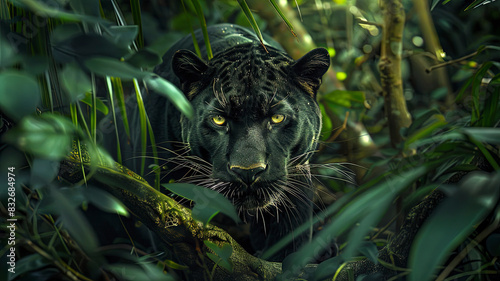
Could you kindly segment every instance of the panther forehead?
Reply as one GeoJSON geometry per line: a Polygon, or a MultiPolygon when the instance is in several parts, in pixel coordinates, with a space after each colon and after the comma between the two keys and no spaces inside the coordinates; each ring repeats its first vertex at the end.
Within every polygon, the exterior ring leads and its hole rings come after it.
{"type": "Polygon", "coordinates": [[[216,70],[214,74],[215,79],[217,79],[221,89],[225,93],[233,91],[235,93],[243,95],[249,90],[254,89],[258,87],[260,91],[271,92],[275,91],[276,81],[285,79],[289,75],[287,68],[293,61],[290,57],[272,47],[268,47],[268,53],[260,44],[252,43],[247,43],[232,48],[218,54],[210,61],[209,65],[213,66],[216,70]]]}

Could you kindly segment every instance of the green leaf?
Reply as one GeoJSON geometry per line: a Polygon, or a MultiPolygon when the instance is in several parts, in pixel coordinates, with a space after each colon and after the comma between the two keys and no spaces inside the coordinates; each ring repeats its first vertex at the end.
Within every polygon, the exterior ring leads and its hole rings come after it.
{"type": "Polygon", "coordinates": [[[162,58],[156,53],[147,49],[148,48],[144,48],[126,58],[126,62],[132,65],[133,66],[140,68],[148,68],[153,67],[161,63],[162,62],[162,58]]]}
{"type": "Polygon", "coordinates": [[[120,61],[116,59],[105,57],[96,57],[89,59],[85,60],[84,64],[93,72],[97,74],[102,76],[106,76],[119,77],[123,79],[132,79],[136,78],[139,79],[143,79],[154,74],[150,72],[142,71],[132,66],[125,62],[120,61]]]}
{"type": "Polygon", "coordinates": [[[123,203],[113,196],[107,192],[97,188],[88,187],[83,190],[83,195],[87,198],[89,202],[93,204],[100,209],[106,212],[113,213],[117,213],[120,215],[128,217],[129,215],[127,210],[123,203]]]}
{"type": "Polygon", "coordinates": [[[208,206],[201,206],[195,205],[192,209],[192,217],[196,220],[201,222],[205,224],[205,225],[209,223],[219,212],[219,210],[212,208],[208,206]]]}
{"type": "Polygon", "coordinates": [[[444,116],[440,114],[434,114],[436,115],[432,115],[427,126],[423,127],[418,130],[414,131],[407,139],[404,144],[405,149],[412,147],[412,144],[431,135],[446,125],[447,125],[447,121],[446,121],[444,116]]]}
{"type": "Polygon", "coordinates": [[[436,268],[443,263],[451,252],[474,230],[474,226],[482,221],[489,212],[493,209],[499,198],[500,173],[488,174],[477,172],[472,172],[465,177],[460,183],[455,193],[446,199],[434,210],[432,214],[420,229],[411,247],[409,259],[409,266],[412,270],[409,276],[409,281],[424,281],[431,280],[436,268]]]}
{"type": "Polygon", "coordinates": [[[48,68],[49,66],[49,60],[47,57],[43,56],[23,56],[22,59],[21,63],[22,63],[23,70],[34,76],[43,74],[48,68]]]}
{"type": "Polygon", "coordinates": [[[437,5],[438,3],[439,5],[439,2],[443,1],[441,0],[433,0],[431,6],[430,10],[432,11],[437,5]]]}
{"type": "Polygon", "coordinates": [[[130,46],[137,36],[139,31],[138,26],[136,25],[128,25],[126,26],[112,26],[108,29],[110,33],[105,33],[104,36],[106,38],[115,44],[121,47],[126,47],[130,46]]]}
{"type": "Polygon", "coordinates": [[[220,248],[215,244],[205,239],[204,244],[215,253],[215,255],[211,253],[207,253],[207,256],[213,261],[220,266],[228,270],[228,271],[232,271],[233,269],[233,265],[231,260],[230,259],[231,254],[232,256],[233,249],[230,244],[225,244],[220,248]]]}
{"type": "Polygon", "coordinates": [[[264,40],[258,25],[252,13],[245,0],[237,0],[240,6],[246,17],[253,29],[259,39],[261,43],[265,50],[264,40]]]}
{"type": "Polygon", "coordinates": [[[64,21],[70,21],[79,22],[81,21],[96,24],[106,25],[110,25],[110,22],[107,21],[98,17],[95,17],[79,14],[67,12],[60,9],[61,5],[48,5],[44,2],[33,0],[11,0],[12,3],[17,6],[22,8],[26,8],[34,12],[37,16],[55,18],[60,19],[64,21]]]}
{"type": "Polygon", "coordinates": [[[415,116],[415,119],[407,130],[405,134],[410,135],[412,134],[422,127],[425,123],[428,123],[429,119],[435,115],[440,115],[441,113],[436,109],[430,109],[421,113],[417,116],[415,116]]]}
{"type": "Polygon", "coordinates": [[[200,3],[198,0],[192,0],[191,2],[193,5],[196,11],[196,13],[198,17],[202,32],[206,48],[207,56],[208,60],[211,60],[213,57],[213,53],[211,47],[209,38],[208,33],[207,26],[200,3]]]}
{"type": "Polygon", "coordinates": [[[140,6],[142,1],[138,0],[131,0],[130,2],[131,6],[131,10],[133,19],[133,23],[137,25],[138,29],[137,44],[137,48],[142,49],[144,46],[143,25],[142,27],[142,14],[141,16],[142,11],[140,6]]]}
{"type": "Polygon", "coordinates": [[[97,34],[85,34],[77,34],[67,39],[60,42],[53,43],[53,54],[55,59],[59,62],[69,62],[78,59],[85,59],[95,57],[106,57],[118,59],[130,54],[130,50],[126,47],[119,46],[106,38],[97,34]]]}
{"type": "Polygon", "coordinates": [[[92,254],[97,248],[98,242],[95,234],[91,226],[87,220],[77,208],[72,202],[68,200],[67,196],[55,188],[51,188],[49,195],[54,202],[57,202],[56,214],[58,215],[63,228],[67,230],[71,236],[87,254],[92,254]]]}
{"type": "Polygon", "coordinates": [[[194,206],[197,207],[196,211],[193,208],[193,215],[194,217],[196,212],[205,212],[216,210],[220,211],[231,218],[236,222],[240,222],[240,219],[237,214],[234,207],[228,199],[221,194],[213,190],[203,187],[197,186],[192,184],[178,183],[173,183],[169,184],[163,184],[162,186],[176,194],[183,197],[193,201],[197,204],[194,206]]]}
{"type": "Polygon", "coordinates": [[[378,259],[379,253],[377,247],[374,242],[370,241],[363,241],[358,249],[359,252],[369,259],[372,263],[377,264],[378,264],[378,259]]]}
{"type": "Polygon", "coordinates": [[[331,258],[324,261],[319,264],[316,269],[313,276],[312,281],[326,280],[334,276],[334,275],[343,262],[343,260],[341,256],[337,256],[332,258],[331,258]]]}
{"type": "Polygon", "coordinates": [[[85,72],[75,64],[70,63],[65,65],[65,66],[60,73],[60,79],[63,87],[70,98],[70,102],[74,102],[83,98],[87,92],[91,92],[92,86],[90,80],[85,72]]]}
{"type": "MultiPolygon", "coordinates": [[[[351,200],[349,204],[343,208],[341,212],[332,218],[332,222],[325,227],[313,237],[312,241],[304,245],[297,251],[287,258],[289,267],[283,262],[283,273],[289,275],[294,276],[299,273],[301,268],[314,259],[316,254],[321,253],[325,246],[333,242],[334,238],[339,236],[370,214],[379,207],[379,201],[382,209],[388,200],[394,198],[416,180],[434,167],[429,164],[429,166],[422,165],[400,174],[394,174],[390,177],[386,177],[377,185],[372,187],[362,194],[351,200]]],[[[377,216],[373,216],[370,225],[374,225],[379,221],[374,221],[377,216]]],[[[369,220],[365,222],[368,224],[369,220]]]]}
{"type": "Polygon", "coordinates": [[[0,32],[0,67],[6,67],[10,66],[16,62],[17,62],[18,58],[16,55],[17,51],[13,48],[8,40],[0,32]]]}
{"type": "MultiPolygon", "coordinates": [[[[105,104],[100,98],[96,97],[96,105],[97,109],[105,115],[106,115],[109,113],[109,109],[105,104]]],[[[80,101],[92,107],[92,94],[90,93],[86,93],[85,98],[81,99],[80,101]]]]}
{"type": "Polygon", "coordinates": [[[16,263],[15,269],[15,273],[11,274],[9,274],[9,280],[13,280],[17,277],[25,273],[26,273],[40,269],[51,264],[51,262],[46,259],[42,256],[38,254],[33,254],[22,257],[20,260],[19,259],[16,263]]]}
{"type": "Polygon", "coordinates": [[[482,128],[472,127],[474,128],[468,127],[470,128],[462,128],[463,132],[468,135],[474,137],[474,139],[480,142],[485,143],[496,145],[500,145],[500,130],[497,128],[482,128]]]}
{"type": "Polygon", "coordinates": [[[479,6],[488,4],[493,2],[495,1],[487,0],[476,0],[468,6],[464,11],[469,11],[467,10],[478,8],[479,6]]]}
{"type": "Polygon", "coordinates": [[[36,189],[44,186],[48,184],[54,180],[57,176],[59,172],[60,162],[56,161],[38,158],[35,158],[31,165],[31,176],[30,181],[32,189],[36,189]]]}
{"type": "Polygon", "coordinates": [[[164,265],[170,268],[180,270],[187,270],[190,268],[184,265],[181,265],[173,261],[169,260],[166,260],[162,262],[164,265]]]}
{"type": "Polygon", "coordinates": [[[105,265],[104,267],[111,272],[119,277],[119,280],[134,281],[140,280],[161,281],[173,281],[177,280],[172,275],[168,274],[164,274],[161,270],[157,268],[153,265],[149,263],[140,263],[140,266],[129,264],[122,264],[117,263],[110,265],[105,265]]]}
{"type": "Polygon", "coordinates": [[[322,95],[322,99],[326,100],[331,103],[342,106],[342,107],[351,108],[353,107],[353,103],[362,104],[364,103],[365,99],[365,97],[364,92],[358,91],[335,90],[323,96],[322,95]]]}
{"type": "Polygon", "coordinates": [[[185,116],[191,119],[194,115],[194,110],[189,102],[183,93],[174,85],[170,82],[159,76],[155,75],[155,76],[146,77],[145,81],[149,88],[150,88],[159,94],[166,96],[185,116]]]}
{"type": "Polygon", "coordinates": [[[293,27],[291,23],[286,17],[279,7],[279,6],[275,0],[270,0],[270,2],[273,6],[275,10],[279,15],[285,23],[290,31],[293,35],[295,37],[297,37],[293,29],[293,27]]]}
{"type": "Polygon", "coordinates": [[[36,156],[53,160],[59,160],[67,156],[72,146],[72,140],[76,130],[73,124],[67,119],[60,116],[49,114],[44,114],[39,117],[29,116],[25,118],[14,128],[6,133],[5,137],[5,141],[15,145],[22,150],[27,152],[32,153],[36,156]]]}
{"type": "Polygon", "coordinates": [[[72,9],[76,12],[80,14],[89,15],[93,16],[98,17],[100,16],[99,5],[99,1],[97,0],[70,0],[69,2],[72,9]]]}
{"type": "Polygon", "coordinates": [[[5,71],[0,74],[0,109],[8,116],[18,122],[21,118],[34,112],[40,101],[40,92],[38,84],[36,80],[28,74],[18,71],[5,71]]]}

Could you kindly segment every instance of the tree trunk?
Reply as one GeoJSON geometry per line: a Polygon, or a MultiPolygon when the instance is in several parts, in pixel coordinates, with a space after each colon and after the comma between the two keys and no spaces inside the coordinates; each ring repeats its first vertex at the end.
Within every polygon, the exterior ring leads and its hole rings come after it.
{"type": "Polygon", "coordinates": [[[411,125],[411,116],[408,112],[404,95],[402,82],[401,71],[402,40],[405,20],[405,12],[401,0],[381,0],[380,4],[384,17],[384,21],[381,48],[381,56],[379,64],[379,68],[385,104],[385,110],[390,132],[391,143],[395,147],[403,140],[400,132],[401,128],[408,127],[411,125]]]}

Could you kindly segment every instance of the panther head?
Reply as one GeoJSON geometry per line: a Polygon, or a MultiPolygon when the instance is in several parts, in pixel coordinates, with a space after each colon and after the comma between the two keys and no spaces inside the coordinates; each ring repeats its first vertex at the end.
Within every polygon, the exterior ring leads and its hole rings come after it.
{"type": "Polygon", "coordinates": [[[236,46],[218,54],[207,63],[188,50],[177,51],[172,60],[173,69],[181,83],[181,88],[191,102],[195,110],[195,116],[191,121],[185,118],[181,119],[183,140],[189,147],[191,155],[197,157],[201,162],[193,166],[199,171],[199,175],[187,176],[185,180],[217,190],[226,196],[241,210],[257,210],[303,200],[308,196],[308,187],[294,177],[305,174],[300,168],[306,163],[317,146],[321,125],[321,115],[316,99],[316,93],[323,75],[329,67],[330,59],[327,51],[321,48],[315,49],[296,61],[276,49],[268,47],[268,53],[260,44],[249,43],[236,46]]]}

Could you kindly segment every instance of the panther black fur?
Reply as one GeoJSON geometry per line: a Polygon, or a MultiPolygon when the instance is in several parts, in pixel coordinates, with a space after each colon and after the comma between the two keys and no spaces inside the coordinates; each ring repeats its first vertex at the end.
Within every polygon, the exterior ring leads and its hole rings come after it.
{"type": "MultiPolygon", "coordinates": [[[[195,115],[192,121],[185,117],[164,97],[151,93],[145,98],[145,104],[159,150],[160,165],[167,167],[165,181],[172,179],[181,182],[190,182],[216,190],[232,200],[243,218],[252,222],[251,235],[255,249],[259,251],[265,249],[309,219],[313,192],[307,162],[316,148],[321,126],[321,115],[316,99],[316,92],[330,63],[328,52],[321,48],[313,50],[297,61],[290,58],[278,44],[267,37],[265,50],[253,32],[238,26],[225,24],[209,27],[209,35],[214,57],[208,62],[195,56],[191,35],[173,45],[163,58],[163,63],[155,68],[155,72],[181,88],[194,107],[195,115]]],[[[137,107],[132,100],[127,106],[132,130],[130,141],[122,133],[123,164],[138,172],[142,160],[137,107]]],[[[111,133],[103,139],[112,154],[115,149],[115,139],[111,133]]],[[[196,31],[199,46],[204,46],[201,31],[196,31]]],[[[149,148],[145,167],[153,163],[149,148]]],[[[272,259],[282,259],[286,251],[272,259]]],[[[301,244],[302,236],[295,240],[295,244],[301,244]]],[[[150,174],[146,179],[151,182],[155,179],[150,174]]],[[[201,47],[201,53],[206,54],[205,49],[201,47]]],[[[117,125],[123,128],[120,120],[117,125]]]]}

